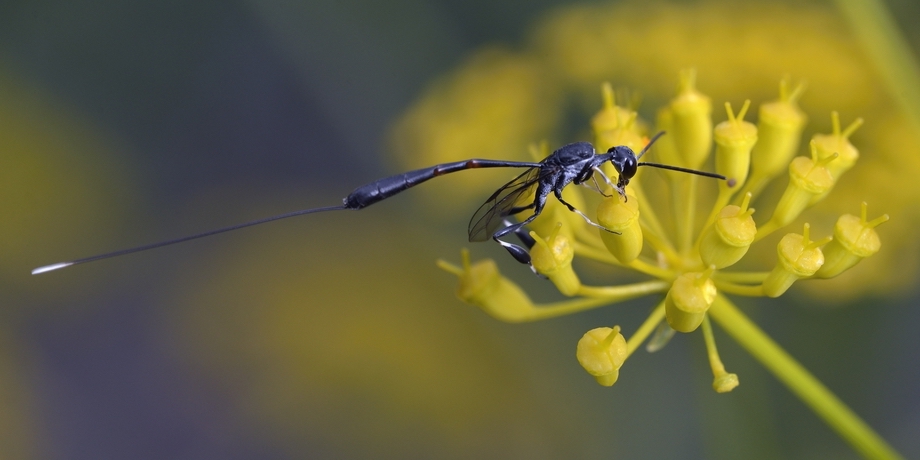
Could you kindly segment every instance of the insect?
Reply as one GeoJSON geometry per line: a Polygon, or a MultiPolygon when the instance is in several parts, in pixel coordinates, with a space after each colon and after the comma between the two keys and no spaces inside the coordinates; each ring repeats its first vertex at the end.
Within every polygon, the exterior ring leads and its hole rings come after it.
{"type": "Polygon", "coordinates": [[[594,189],[603,194],[594,176],[595,172],[621,196],[625,197],[625,188],[640,166],[649,166],[725,180],[723,175],[662,164],[638,161],[664,132],[658,132],[637,156],[628,146],[613,146],[605,153],[598,154],[589,142],[577,142],[563,146],[539,162],[527,162],[475,159],[440,164],[380,179],[359,187],[344,198],[341,205],[300,210],[174,239],[74,260],[47,265],[32,270],[33,275],[60,269],[75,265],[157,248],[247,227],[296,216],[330,211],[362,209],[436,177],[464,170],[480,168],[527,168],[527,170],[494,192],[473,215],[469,224],[469,242],[481,242],[491,238],[507,250],[519,262],[529,265],[531,260],[528,249],[501,239],[512,233],[519,235],[529,248],[533,243],[522,229],[541,214],[551,193],[571,211],[584,218],[586,222],[605,231],[616,233],[593,221],[586,215],[563,199],[562,190],[571,183],[584,184],[593,179],[594,189]],[[609,161],[619,174],[615,184],[599,167],[609,161]],[[530,210],[529,216],[514,223],[509,222],[508,217],[530,210]],[[521,199],[532,194],[534,198],[532,204],[520,205],[521,199]]]}

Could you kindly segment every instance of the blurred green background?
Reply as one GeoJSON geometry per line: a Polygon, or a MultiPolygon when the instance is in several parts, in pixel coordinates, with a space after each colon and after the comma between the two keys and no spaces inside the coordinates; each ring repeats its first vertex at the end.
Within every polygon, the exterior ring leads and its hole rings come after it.
{"type": "MultiPolygon", "coordinates": [[[[434,268],[435,258],[457,259],[475,201],[451,219],[422,211],[423,188],[451,189],[463,183],[449,177],[364,211],[310,216],[35,277],[27,273],[36,266],[175,237],[296,209],[335,204],[357,185],[401,170],[385,152],[388,129],[434,79],[451,71],[478,47],[501,42],[514,50],[533,23],[559,2],[360,1],[318,2],[80,2],[8,0],[0,3],[0,440],[0,458],[135,459],[438,458],[856,458],[846,445],[734,343],[717,334],[726,366],[741,377],[741,387],[729,395],[714,394],[700,334],[678,337],[657,355],[635,354],[613,388],[601,388],[574,360],[575,341],[588,329],[616,323],[634,331],[652,305],[646,300],[540,323],[516,325],[501,324],[453,297],[455,278],[434,268]]],[[[913,326],[920,322],[916,292],[859,299],[832,311],[792,292],[780,301],[740,302],[760,325],[908,458],[920,457],[920,345],[913,326]]],[[[552,289],[489,244],[473,253],[494,258],[538,300],[555,299],[552,289]]],[[[920,35],[913,26],[920,9],[909,1],[889,4],[916,51],[920,35]]],[[[467,155],[501,158],[504,152],[490,151],[467,155]]]]}

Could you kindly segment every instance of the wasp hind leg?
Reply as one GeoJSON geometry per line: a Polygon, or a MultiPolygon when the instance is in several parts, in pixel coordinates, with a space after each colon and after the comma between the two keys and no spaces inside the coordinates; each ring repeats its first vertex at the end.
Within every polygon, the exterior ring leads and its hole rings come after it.
{"type": "Polygon", "coordinates": [[[531,265],[531,257],[528,250],[533,247],[535,241],[524,228],[529,224],[541,213],[536,212],[522,221],[517,223],[511,223],[506,220],[507,225],[493,234],[492,239],[498,243],[504,248],[519,262],[523,264],[531,265]],[[502,237],[512,233],[514,233],[526,247],[526,248],[516,244],[510,243],[501,239],[502,237]]]}
{"type": "Polygon", "coordinates": [[[526,232],[523,227],[526,225],[523,221],[519,223],[512,224],[496,232],[492,238],[503,247],[520,263],[530,265],[531,263],[531,257],[528,249],[536,242],[526,232]],[[524,244],[528,246],[527,248],[499,239],[510,233],[514,233],[520,238],[524,244]]]}

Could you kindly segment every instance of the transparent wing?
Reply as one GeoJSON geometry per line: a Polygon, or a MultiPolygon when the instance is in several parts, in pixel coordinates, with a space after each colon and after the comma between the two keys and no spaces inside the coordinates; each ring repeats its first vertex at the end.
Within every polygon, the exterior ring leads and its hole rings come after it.
{"type": "Polygon", "coordinates": [[[521,206],[522,198],[533,194],[536,186],[541,180],[541,168],[534,167],[520,175],[497,190],[480,207],[471,218],[469,226],[469,241],[474,242],[487,241],[502,224],[506,217],[526,209],[532,205],[532,199],[521,206]]]}

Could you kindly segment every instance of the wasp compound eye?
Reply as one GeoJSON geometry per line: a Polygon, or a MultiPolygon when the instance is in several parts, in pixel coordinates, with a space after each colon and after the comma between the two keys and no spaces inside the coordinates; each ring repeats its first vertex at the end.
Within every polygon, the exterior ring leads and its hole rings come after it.
{"type": "Polygon", "coordinates": [[[628,157],[622,165],[622,169],[621,174],[628,178],[632,178],[636,174],[637,170],[638,163],[634,157],[628,157]]]}

